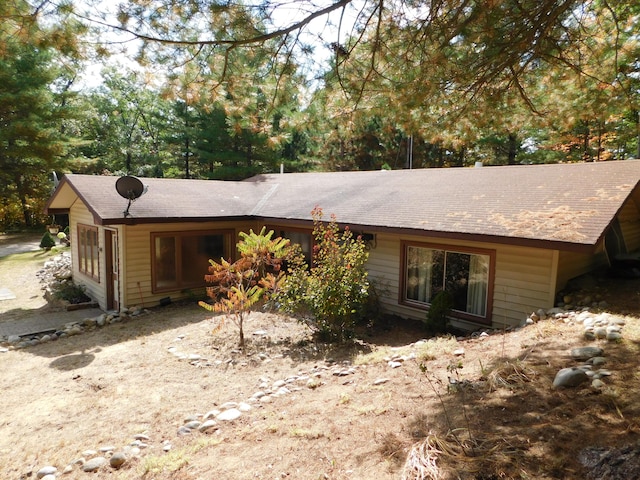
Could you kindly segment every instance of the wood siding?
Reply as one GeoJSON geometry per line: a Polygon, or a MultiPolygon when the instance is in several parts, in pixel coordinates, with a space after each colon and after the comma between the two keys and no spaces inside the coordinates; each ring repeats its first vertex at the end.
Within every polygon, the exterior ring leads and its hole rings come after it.
{"type": "Polygon", "coordinates": [[[636,203],[633,198],[629,198],[620,211],[618,217],[619,224],[622,232],[624,241],[628,252],[635,252],[640,250],[640,212],[636,203]]]}
{"type": "Polygon", "coordinates": [[[565,288],[568,281],[579,276],[593,271],[599,268],[608,266],[608,262],[602,241],[597,248],[595,254],[585,254],[563,251],[559,253],[558,271],[557,280],[557,291],[561,291],[565,288]]]}
{"type": "MultiPolygon", "coordinates": [[[[158,293],[152,291],[152,254],[151,233],[170,232],[207,231],[230,230],[235,232],[234,238],[232,238],[230,247],[233,254],[236,252],[235,245],[238,240],[238,234],[242,231],[248,232],[250,228],[259,230],[255,223],[241,222],[230,222],[204,223],[192,222],[194,223],[170,224],[147,224],[126,226],[120,238],[120,244],[126,246],[120,250],[122,267],[121,276],[122,291],[121,306],[128,306],[140,305],[146,307],[158,305],[161,299],[168,297],[173,301],[184,299],[194,295],[202,297],[205,288],[169,291],[158,293]]],[[[203,265],[203,275],[207,273],[207,265],[203,265]]]]}
{"type": "MultiPolygon", "coordinates": [[[[484,243],[462,242],[452,242],[447,245],[463,247],[487,249],[496,251],[495,280],[494,284],[492,326],[498,328],[507,325],[520,325],[529,313],[540,308],[549,308],[553,306],[555,291],[555,276],[557,261],[557,252],[549,250],[484,243]]],[[[427,315],[424,310],[399,304],[400,292],[400,277],[402,273],[401,256],[401,241],[433,243],[444,244],[443,240],[426,237],[414,237],[385,234],[376,234],[376,246],[370,252],[368,267],[371,279],[378,290],[382,306],[385,311],[405,317],[421,320],[427,315]]],[[[474,329],[474,323],[459,321],[460,326],[474,329]]]]}
{"type": "MultiPolygon", "coordinates": [[[[520,325],[533,310],[553,307],[556,293],[569,279],[591,270],[605,262],[604,247],[600,245],[595,256],[535,248],[486,243],[457,241],[447,242],[439,238],[383,233],[377,233],[371,247],[368,265],[370,278],[378,292],[382,309],[387,312],[401,316],[421,320],[426,316],[425,310],[399,303],[402,268],[402,242],[420,242],[471,248],[477,248],[495,251],[495,278],[493,288],[492,326],[496,328],[520,325]]],[[[177,291],[157,293],[152,292],[152,233],[171,232],[231,230],[234,234],[231,247],[234,253],[239,231],[259,231],[263,223],[254,221],[170,224],[147,224],[117,226],[120,251],[120,308],[138,305],[149,307],[158,305],[161,299],[168,297],[175,301],[195,295],[202,296],[204,291],[177,291]]],[[[77,223],[93,225],[92,215],[81,202],[75,202],[70,211],[74,280],[86,286],[88,294],[99,303],[102,309],[106,307],[106,267],[104,255],[104,227],[99,227],[100,268],[99,283],[80,273],[77,267],[77,223]]],[[[634,202],[623,208],[620,221],[628,241],[640,243],[640,216],[634,202]]],[[[482,325],[459,320],[456,325],[469,329],[478,328],[482,325]]],[[[289,224],[281,228],[285,230],[296,227],[289,224]]],[[[308,223],[299,226],[308,228],[308,223]]],[[[204,264],[203,275],[207,271],[204,264]]]]}
{"type": "Polygon", "coordinates": [[[70,220],[69,231],[71,239],[72,264],[72,269],[74,282],[84,286],[88,295],[99,304],[100,308],[106,309],[106,279],[104,249],[104,233],[103,228],[98,227],[99,272],[99,280],[94,279],[79,271],[78,250],[79,241],[78,236],[78,224],[82,224],[90,226],[94,226],[93,216],[82,202],[76,201],[71,208],[69,218],[70,220]]]}

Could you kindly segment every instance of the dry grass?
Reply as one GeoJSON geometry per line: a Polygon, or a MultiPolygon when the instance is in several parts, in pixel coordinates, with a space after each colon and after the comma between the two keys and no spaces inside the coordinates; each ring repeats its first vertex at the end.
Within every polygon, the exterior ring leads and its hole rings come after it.
{"type": "Polygon", "coordinates": [[[519,360],[509,361],[500,362],[493,368],[487,377],[488,387],[490,391],[500,388],[505,388],[512,389],[520,387],[526,383],[532,382],[535,378],[537,374],[536,370],[532,367],[519,360]]]}
{"type": "MultiPolygon", "coordinates": [[[[568,350],[584,344],[580,326],[548,320],[518,331],[462,340],[449,337],[421,341],[424,333],[399,323],[390,331],[374,334],[353,345],[337,348],[311,341],[308,330],[292,319],[253,313],[246,324],[247,355],[237,353],[237,332],[231,323],[214,336],[208,312],[194,305],[171,305],[129,323],[116,325],[24,350],[0,353],[3,416],[0,420],[0,479],[33,478],[40,467],[54,464],[60,471],[88,450],[106,445],[127,446],[136,434],[148,434],[150,447],[117,471],[107,467],[90,476],[94,480],[154,479],[195,480],[214,478],[241,480],[279,478],[349,480],[434,478],[471,480],[496,478],[583,479],[586,474],[577,460],[579,451],[588,446],[617,447],[640,440],[640,406],[637,401],[640,360],[640,320],[629,314],[621,343],[603,343],[611,375],[602,390],[550,388],[555,372],[571,363],[568,350]],[[296,376],[302,379],[291,384],[291,393],[255,408],[233,423],[222,425],[217,434],[176,435],[187,416],[208,411],[230,401],[246,401],[265,384],[296,376]],[[169,347],[202,357],[197,363],[179,359],[169,352],[169,347]],[[408,357],[400,368],[389,368],[386,359],[396,355],[408,357]],[[333,376],[333,370],[353,365],[355,372],[346,376],[333,376]],[[451,374],[464,388],[448,389],[451,374]],[[162,450],[165,440],[173,445],[167,453],[162,450]],[[256,330],[266,330],[267,336],[252,335],[256,330]],[[463,357],[452,353],[463,347],[463,357]]],[[[620,294],[621,300],[637,302],[640,284],[620,294]]]]}

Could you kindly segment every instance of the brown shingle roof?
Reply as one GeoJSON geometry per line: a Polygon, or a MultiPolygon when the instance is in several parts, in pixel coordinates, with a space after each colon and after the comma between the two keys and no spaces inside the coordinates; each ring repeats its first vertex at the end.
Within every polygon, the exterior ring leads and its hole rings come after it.
{"type": "MultiPolygon", "coordinates": [[[[259,175],[243,182],[229,182],[143,178],[143,183],[149,185],[149,192],[133,204],[130,210],[134,221],[252,216],[268,219],[310,220],[310,211],[318,204],[326,214],[335,214],[341,223],[370,228],[394,228],[444,237],[463,237],[530,244],[552,242],[565,247],[572,245],[592,246],[596,244],[624,202],[632,193],[640,180],[640,160],[613,162],[546,165],[352,172],[338,172],[259,175]]],[[[69,175],[64,179],[104,223],[121,223],[126,201],[115,192],[116,177],[69,175]]],[[[55,194],[48,207],[56,208],[55,194]]]]}

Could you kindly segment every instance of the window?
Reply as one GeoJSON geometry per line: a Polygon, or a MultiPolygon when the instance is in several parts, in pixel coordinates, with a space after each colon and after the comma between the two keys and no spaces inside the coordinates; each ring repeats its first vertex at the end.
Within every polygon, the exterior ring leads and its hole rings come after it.
{"type": "Polygon", "coordinates": [[[204,276],[208,273],[209,259],[218,261],[222,258],[230,258],[230,252],[229,248],[231,232],[182,232],[180,233],[164,233],[152,234],[152,245],[153,291],[164,291],[205,286],[204,276]]]}
{"type": "Polygon", "coordinates": [[[493,252],[426,245],[415,245],[405,244],[404,249],[405,260],[403,298],[406,303],[427,308],[434,296],[443,290],[449,292],[453,300],[453,309],[456,316],[477,321],[488,321],[490,313],[492,278],[493,252]]]}
{"type": "Polygon", "coordinates": [[[99,283],[99,266],[98,243],[98,228],[93,226],[78,224],[78,267],[80,272],[98,281],[99,283]]]}
{"type": "Polygon", "coordinates": [[[278,236],[290,240],[291,245],[299,245],[305,260],[305,261],[309,267],[311,264],[313,239],[310,231],[294,230],[280,230],[278,236]]]}

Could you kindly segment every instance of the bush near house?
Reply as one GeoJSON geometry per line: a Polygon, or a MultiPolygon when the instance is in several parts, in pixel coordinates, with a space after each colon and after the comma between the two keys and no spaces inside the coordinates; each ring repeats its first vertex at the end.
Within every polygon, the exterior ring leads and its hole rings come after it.
{"type": "Polygon", "coordinates": [[[56,242],[52,235],[48,232],[48,231],[44,233],[39,246],[44,249],[48,251],[56,245],[56,242]]]}
{"type": "Polygon", "coordinates": [[[430,307],[426,314],[424,321],[427,331],[432,334],[438,334],[445,333],[449,326],[449,316],[453,307],[453,299],[450,293],[444,290],[437,293],[432,300],[430,307]]]}
{"type": "Polygon", "coordinates": [[[239,329],[239,346],[244,350],[244,322],[256,304],[262,300],[267,299],[272,291],[276,290],[284,275],[281,269],[281,265],[288,252],[289,241],[281,238],[272,239],[273,231],[265,232],[267,228],[263,227],[259,234],[255,234],[251,229],[249,235],[241,231],[242,240],[236,245],[240,253],[240,258],[232,263],[222,259],[218,262],[210,259],[209,274],[205,276],[205,280],[212,285],[207,288],[207,294],[213,301],[212,305],[202,301],[198,304],[209,311],[226,314],[221,319],[215,331],[223,327],[226,316],[230,316],[239,329]]]}
{"type": "Polygon", "coordinates": [[[356,323],[362,318],[366,309],[369,288],[368,273],[364,267],[368,257],[364,241],[347,227],[341,233],[334,215],[328,224],[322,223],[323,211],[317,206],[313,211],[315,243],[312,268],[308,269],[304,262],[299,258],[291,263],[282,287],[277,293],[277,301],[283,311],[289,313],[300,314],[315,328],[322,339],[330,341],[343,341],[352,337],[356,323]]]}

